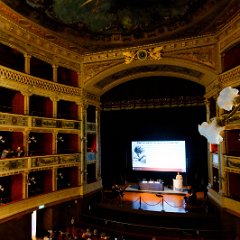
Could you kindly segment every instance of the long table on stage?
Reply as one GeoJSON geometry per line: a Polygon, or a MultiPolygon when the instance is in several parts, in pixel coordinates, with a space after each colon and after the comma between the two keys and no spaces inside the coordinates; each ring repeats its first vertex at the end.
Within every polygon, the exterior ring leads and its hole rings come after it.
{"type": "Polygon", "coordinates": [[[164,189],[164,183],[162,182],[156,182],[146,181],[143,181],[139,182],[139,184],[140,190],[144,190],[159,191],[163,191],[164,189]]]}

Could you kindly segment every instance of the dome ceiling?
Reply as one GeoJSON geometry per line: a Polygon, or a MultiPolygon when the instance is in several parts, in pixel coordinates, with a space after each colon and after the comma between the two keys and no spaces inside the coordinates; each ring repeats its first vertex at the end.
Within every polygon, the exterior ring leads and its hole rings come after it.
{"type": "Polygon", "coordinates": [[[50,30],[74,44],[78,45],[87,52],[99,51],[122,47],[135,46],[141,44],[152,43],[180,38],[200,35],[214,32],[225,24],[227,20],[234,16],[239,11],[240,7],[239,0],[146,0],[139,1],[127,0],[30,0],[2,0],[6,4],[17,12],[36,23],[41,25],[50,30]]]}

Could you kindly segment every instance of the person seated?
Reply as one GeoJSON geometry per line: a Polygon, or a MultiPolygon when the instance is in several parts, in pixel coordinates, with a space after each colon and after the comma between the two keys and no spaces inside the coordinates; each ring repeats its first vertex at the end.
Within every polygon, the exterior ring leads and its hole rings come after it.
{"type": "Polygon", "coordinates": [[[6,148],[8,149],[5,149],[2,151],[1,158],[7,158],[11,157],[12,153],[11,149],[10,148],[6,148]]]}
{"type": "Polygon", "coordinates": [[[92,233],[90,229],[91,228],[87,228],[85,232],[82,234],[82,238],[85,239],[91,238],[92,234],[92,233]]]}
{"type": "Polygon", "coordinates": [[[100,240],[104,240],[109,238],[108,237],[105,232],[102,232],[100,236],[100,240]]]}
{"type": "Polygon", "coordinates": [[[98,240],[99,239],[98,230],[96,229],[94,229],[92,237],[92,240],[98,240]]]}
{"type": "Polygon", "coordinates": [[[180,173],[179,171],[176,176],[176,180],[183,180],[183,178],[181,174],[180,173]]]}
{"type": "Polygon", "coordinates": [[[24,152],[21,147],[18,146],[16,150],[15,150],[13,154],[15,158],[16,157],[23,157],[24,156],[24,152]]]}

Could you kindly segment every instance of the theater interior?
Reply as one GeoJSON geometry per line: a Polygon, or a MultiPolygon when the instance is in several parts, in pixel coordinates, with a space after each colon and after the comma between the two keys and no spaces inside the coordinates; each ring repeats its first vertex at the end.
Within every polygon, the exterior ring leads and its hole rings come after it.
{"type": "Polygon", "coordinates": [[[240,0],[150,0],[146,1],[76,0],[0,0],[0,223],[0,236],[6,240],[71,240],[75,239],[148,240],[236,240],[240,238],[240,118],[240,0]]]}

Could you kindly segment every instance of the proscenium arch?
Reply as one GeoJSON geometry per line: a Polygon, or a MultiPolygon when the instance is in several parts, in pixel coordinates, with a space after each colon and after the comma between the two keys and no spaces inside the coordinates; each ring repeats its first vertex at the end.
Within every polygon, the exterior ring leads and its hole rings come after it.
{"type": "Polygon", "coordinates": [[[204,86],[205,88],[213,81],[217,78],[217,74],[215,70],[201,63],[179,59],[170,58],[166,59],[156,60],[137,60],[130,64],[126,64],[124,63],[110,68],[100,73],[87,82],[84,87],[93,93],[99,95],[101,95],[113,88],[125,82],[136,79],[146,77],[156,76],[163,77],[173,77],[187,80],[192,81],[204,86]]]}
{"type": "MultiPolygon", "coordinates": [[[[105,88],[104,87],[104,91],[101,92],[101,96],[102,95],[107,92],[113,88],[122,84],[126,82],[132,81],[133,80],[145,78],[148,79],[150,77],[160,77],[160,82],[163,76],[164,77],[171,77],[186,80],[192,81],[192,79],[187,76],[182,76],[174,74],[170,73],[172,72],[166,73],[168,72],[163,73],[155,72],[150,72],[145,74],[141,73],[137,74],[136,75],[123,78],[120,78],[122,79],[116,82],[118,83],[109,85],[105,88]]],[[[196,82],[198,81],[194,81],[192,82],[196,82]]]]}

